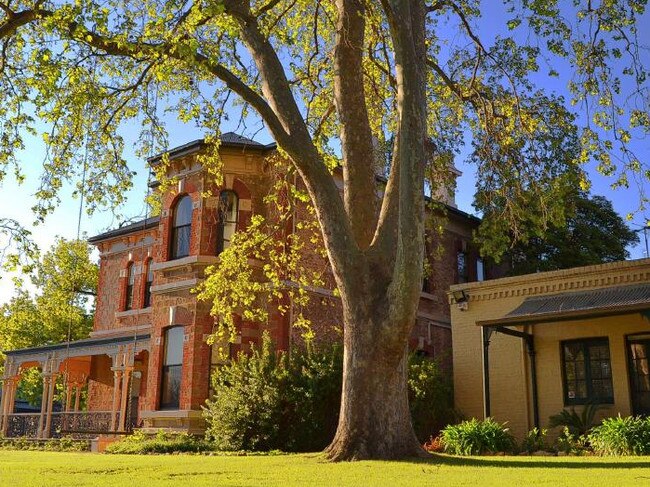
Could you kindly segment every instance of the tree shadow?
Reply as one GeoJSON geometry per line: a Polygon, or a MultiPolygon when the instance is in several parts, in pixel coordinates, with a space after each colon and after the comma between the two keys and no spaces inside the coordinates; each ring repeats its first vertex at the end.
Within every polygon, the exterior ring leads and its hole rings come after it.
{"type": "Polygon", "coordinates": [[[548,457],[550,460],[542,460],[538,457],[460,457],[437,454],[431,454],[431,458],[400,460],[402,462],[414,463],[426,465],[443,465],[463,467],[489,467],[522,468],[569,469],[650,469],[650,457],[643,457],[647,460],[637,461],[638,457],[630,457],[616,461],[612,461],[611,457],[591,457],[586,461],[579,461],[574,457],[548,457]]]}

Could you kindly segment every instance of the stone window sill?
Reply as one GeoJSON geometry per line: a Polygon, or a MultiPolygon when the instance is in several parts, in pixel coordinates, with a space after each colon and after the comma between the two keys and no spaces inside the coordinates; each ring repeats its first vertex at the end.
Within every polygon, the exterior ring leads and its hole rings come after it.
{"type": "Polygon", "coordinates": [[[116,312],[115,315],[116,318],[122,318],[124,317],[135,316],[143,314],[147,314],[151,312],[151,306],[146,308],[133,309],[129,310],[116,312]]]}

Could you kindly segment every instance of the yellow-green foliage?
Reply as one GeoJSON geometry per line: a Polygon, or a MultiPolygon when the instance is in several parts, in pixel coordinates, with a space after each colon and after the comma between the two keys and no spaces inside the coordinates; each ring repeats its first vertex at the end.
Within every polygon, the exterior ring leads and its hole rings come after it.
{"type": "MultiPolygon", "coordinates": [[[[69,241],[61,239],[36,262],[32,273],[28,276],[37,290],[33,295],[18,281],[19,287],[15,295],[11,300],[0,307],[0,350],[10,350],[66,341],[69,333],[72,340],[86,338],[92,329],[94,305],[92,298],[96,291],[98,275],[98,266],[90,260],[90,246],[84,241],[69,241]]],[[[23,375],[20,396],[31,401],[40,399],[41,382],[35,369],[23,375]]],[[[0,367],[4,362],[4,355],[0,355],[0,367]]]]}
{"type": "Polygon", "coordinates": [[[309,302],[309,289],[324,286],[325,265],[316,267],[304,259],[313,255],[319,255],[324,265],[326,257],[318,224],[308,195],[294,184],[295,173],[285,164],[277,162],[276,182],[265,200],[269,210],[267,215],[255,214],[246,229],[235,233],[231,245],[220,254],[219,264],[206,268],[207,279],[198,287],[198,298],[212,303],[211,311],[218,319],[219,327],[210,339],[211,343],[222,343],[228,339],[235,340],[234,316],[238,313],[244,320],[265,323],[271,309],[277,309],[283,315],[289,312],[288,297],[293,304],[293,325],[302,329],[304,337],[308,340],[313,338],[309,320],[304,317],[302,310],[309,302]],[[299,220],[296,216],[297,210],[304,216],[299,220]]]}

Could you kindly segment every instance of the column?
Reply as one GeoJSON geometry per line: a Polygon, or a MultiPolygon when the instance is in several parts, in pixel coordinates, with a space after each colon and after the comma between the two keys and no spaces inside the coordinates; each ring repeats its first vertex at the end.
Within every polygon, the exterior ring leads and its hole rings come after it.
{"type": "Polygon", "coordinates": [[[0,435],[5,435],[9,421],[9,417],[13,412],[14,401],[18,380],[17,378],[8,378],[3,380],[3,391],[0,406],[0,435]]]}
{"type": "Polygon", "coordinates": [[[0,434],[3,435],[5,434],[5,427],[7,412],[7,405],[8,401],[7,400],[9,379],[4,379],[2,382],[3,387],[2,388],[2,396],[0,399],[0,434]]]}
{"type": "Polygon", "coordinates": [[[118,424],[117,420],[117,416],[120,404],[120,392],[122,381],[122,370],[114,370],[114,376],[113,399],[112,411],[111,424],[111,430],[114,431],[117,429],[118,424]]]}
{"type": "Polygon", "coordinates": [[[49,391],[50,375],[43,375],[43,389],[41,401],[41,408],[39,420],[38,432],[37,437],[39,438],[43,437],[44,428],[45,424],[45,416],[48,394],[49,396],[49,391]]]}
{"type": "Polygon", "coordinates": [[[49,384],[49,393],[47,397],[47,403],[45,424],[45,428],[43,438],[50,438],[51,423],[53,407],[53,402],[55,390],[57,374],[51,374],[49,384]]]}
{"type": "Polygon", "coordinates": [[[67,412],[71,411],[72,403],[72,397],[73,385],[68,382],[66,388],[66,399],[64,411],[67,412]]]}
{"type": "Polygon", "coordinates": [[[125,367],[122,377],[121,403],[120,408],[119,427],[119,431],[125,431],[125,427],[127,418],[128,407],[130,396],[130,388],[129,386],[133,369],[132,367],[125,367]]]}
{"type": "Polygon", "coordinates": [[[78,383],[75,387],[75,393],[74,412],[78,412],[80,408],[80,400],[81,390],[83,386],[79,384],[78,383]]]}

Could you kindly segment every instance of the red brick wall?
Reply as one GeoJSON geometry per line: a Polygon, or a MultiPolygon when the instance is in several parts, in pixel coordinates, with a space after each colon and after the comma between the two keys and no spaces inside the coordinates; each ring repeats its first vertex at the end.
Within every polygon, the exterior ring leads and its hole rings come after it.
{"type": "Polygon", "coordinates": [[[90,374],[88,384],[88,409],[98,411],[111,411],[113,402],[113,389],[114,375],[111,369],[112,364],[112,360],[109,356],[103,355],[92,356],[90,374]]]}
{"type": "Polygon", "coordinates": [[[156,234],[149,231],[133,234],[123,238],[119,237],[103,242],[99,245],[100,253],[100,264],[98,288],[94,326],[95,331],[115,329],[150,323],[150,317],[146,313],[127,317],[115,317],[117,313],[125,310],[126,292],[128,278],[127,271],[129,263],[133,263],[135,271],[134,296],[132,309],[142,309],[146,276],[146,266],[153,249],[152,245],[142,245],[142,240],[145,236],[152,237],[156,234]]]}
{"type": "MultiPolygon", "coordinates": [[[[219,192],[221,188],[212,183],[210,177],[200,172],[191,159],[172,164],[172,171],[185,171],[182,184],[161,196],[162,212],[158,229],[133,234],[101,243],[100,291],[98,296],[95,329],[101,330],[141,324],[151,324],[151,347],[143,372],[140,408],[150,410],[158,409],[165,328],[182,324],[185,334],[180,409],[199,409],[207,397],[210,371],[210,349],[204,338],[213,331],[215,322],[209,313],[210,306],[206,303],[199,303],[188,288],[152,295],[153,304],[150,312],[116,318],[115,314],[123,308],[127,277],[119,274],[129,264],[129,251],[141,271],[136,275],[134,309],[141,308],[146,276],[143,264],[149,254],[158,263],[169,260],[169,240],[174,204],[181,195],[189,194],[194,204],[190,256],[214,256],[216,252],[219,192]],[[145,235],[155,238],[155,244],[144,248],[133,247],[145,235]],[[170,308],[176,309],[175,318],[170,323],[170,308]],[[118,244],[126,246],[123,251],[115,252],[118,244]]],[[[427,250],[432,259],[433,272],[429,278],[429,287],[420,302],[419,316],[410,340],[410,346],[440,360],[447,369],[451,369],[451,333],[449,327],[449,307],[446,292],[450,285],[457,281],[457,250],[468,248],[470,279],[475,278],[475,260],[478,254],[468,245],[475,223],[451,213],[444,234],[434,239],[427,250]],[[437,244],[446,249],[435,259],[437,244]]],[[[303,330],[290,326],[290,321],[302,312],[311,322],[317,341],[325,343],[340,341],[343,332],[340,299],[330,294],[336,285],[327,260],[310,241],[311,233],[297,229],[305,243],[301,262],[306,268],[322,272],[324,282],[319,290],[312,291],[310,304],[304,309],[290,303],[287,297],[282,304],[288,311],[281,315],[273,305],[270,310],[269,320],[264,325],[236,320],[241,342],[231,347],[231,355],[248,350],[251,343],[258,344],[263,331],[268,330],[277,347],[282,349],[303,344],[303,330]]],[[[253,214],[272,214],[263,201],[272,184],[271,176],[264,171],[260,155],[243,156],[241,151],[225,150],[223,156],[226,188],[236,191],[240,199],[238,229],[245,229],[253,214]],[[241,171],[237,168],[257,167],[256,171],[241,171]]],[[[190,264],[171,269],[155,271],[154,282],[156,286],[203,277],[205,264],[190,264]]],[[[110,405],[112,398],[112,371],[108,380],[99,369],[101,358],[93,368],[96,378],[90,388],[93,407],[110,405]]],[[[306,207],[298,207],[294,220],[286,228],[292,232],[292,224],[310,219],[306,207]]]]}

